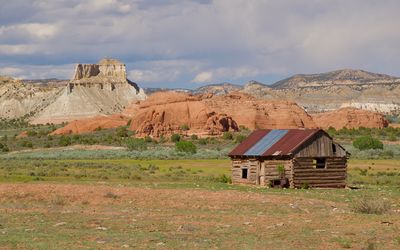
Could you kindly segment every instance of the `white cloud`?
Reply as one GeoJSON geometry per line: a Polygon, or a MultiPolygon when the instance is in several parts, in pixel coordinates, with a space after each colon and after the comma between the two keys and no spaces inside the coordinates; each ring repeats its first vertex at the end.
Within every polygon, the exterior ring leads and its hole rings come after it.
{"type": "Polygon", "coordinates": [[[21,24],[6,26],[1,26],[0,29],[0,37],[3,36],[21,34],[25,36],[28,35],[34,38],[43,40],[51,38],[55,36],[58,30],[56,26],[54,24],[32,23],[25,23],[21,24]]]}
{"type": "MultiPolygon", "coordinates": [[[[296,73],[312,73],[351,67],[390,74],[396,74],[400,65],[400,33],[396,31],[400,22],[399,1],[389,0],[382,3],[372,0],[336,1],[307,0],[289,1],[258,1],[236,0],[201,1],[178,0],[162,1],[136,0],[72,0],[48,1],[44,0],[28,1],[4,1],[0,10],[0,22],[5,24],[0,27],[0,64],[8,67],[31,68],[44,62],[61,65],[79,62],[91,63],[105,56],[116,57],[127,63],[131,80],[150,85],[170,87],[178,85],[188,87],[195,82],[246,81],[252,79],[266,82],[271,75],[287,76],[296,73]],[[8,15],[7,10],[12,10],[13,15],[8,15]]],[[[40,69],[49,70],[45,68],[35,68],[36,75],[40,69]]]]}
{"type": "Polygon", "coordinates": [[[0,54],[7,55],[26,55],[33,54],[39,51],[39,49],[34,45],[1,45],[0,43],[0,54]]]}
{"type": "Polygon", "coordinates": [[[210,72],[202,72],[198,74],[197,74],[193,80],[192,81],[192,82],[197,83],[208,83],[213,81],[213,74],[210,72]]]}

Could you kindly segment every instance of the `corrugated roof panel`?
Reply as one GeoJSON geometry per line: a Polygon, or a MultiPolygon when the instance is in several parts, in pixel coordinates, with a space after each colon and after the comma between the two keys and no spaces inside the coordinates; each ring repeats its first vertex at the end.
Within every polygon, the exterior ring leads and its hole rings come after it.
{"type": "Polygon", "coordinates": [[[289,132],[276,143],[267,150],[264,152],[263,156],[280,155],[287,155],[291,153],[311,137],[321,130],[317,129],[290,129],[289,132]],[[280,153],[278,154],[274,154],[278,151],[280,151],[280,153]]]}
{"type": "Polygon", "coordinates": [[[257,130],[252,133],[241,143],[229,153],[229,156],[238,156],[242,155],[248,150],[256,143],[267,134],[271,130],[257,130]]]}
{"type": "Polygon", "coordinates": [[[262,138],[249,149],[244,153],[244,155],[249,156],[257,156],[262,155],[283,137],[287,134],[289,130],[272,130],[262,138]]]}

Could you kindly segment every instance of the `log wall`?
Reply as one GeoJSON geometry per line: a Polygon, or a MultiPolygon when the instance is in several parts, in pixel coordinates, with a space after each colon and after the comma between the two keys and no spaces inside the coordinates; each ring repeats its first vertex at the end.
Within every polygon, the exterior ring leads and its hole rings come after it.
{"type": "Polygon", "coordinates": [[[235,159],[233,160],[232,161],[232,183],[253,184],[255,185],[258,184],[258,177],[257,179],[259,168],[260,170],[260,163],[258,160],[254,159],[235,159]],[[248,170],[247,174],[247,178],[245,179],[242,178],[242,170],[243,168],[247,168],[248,170]]]}
{"type": "MultiPolygon", "coordinates": [[[[279,179],[280,177],[279,173],[277,169],[278,165],[282,164],[284,166],[285,170],[285,175],[284,177],[289,179],[290,185],[292,188],[293,180],[293,167],[292,169],[293,164],[291,160],[266,160],[260,164],[264,165],[265,173],[264,172],[265,179],[264,183],[259,183],[262,185],[268,185],[271,180],[275,179],[279,179]]],[[[262,177],[263,175],[262,170],[260,174],[262,177]]]]}
{"type": "Polygon", "coordinates": [[[313,158],[295,158],[293,161],[293,186],[297,188],[301,188],[305,185],[312,187],[337,187],[342,188],[346,186],[347,168],[347,157],[330,157],[326,159],[326,168],[314,168],[313,163],[313,158]]]}

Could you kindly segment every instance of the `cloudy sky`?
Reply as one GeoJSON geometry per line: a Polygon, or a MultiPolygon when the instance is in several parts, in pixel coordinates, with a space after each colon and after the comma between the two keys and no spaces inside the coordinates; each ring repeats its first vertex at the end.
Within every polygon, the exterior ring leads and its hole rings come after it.
{"type": "Polygon", "coordinates": [[[144,87],[175,87],[194,88],[211,83],[230,82],[242,84],[250,80],[255,80],[269,84],[296,73],[314,73],[346,68],[361,69],[400,76],[400,14],[400,1],[394,0],[232,0],[16,0],[10,1],[0,0],[0,74],[29,79],[48,78],[71,78],[75,63],[94,63],[103,57],[117,58],[126,63],[129,78],[144,87]]]}

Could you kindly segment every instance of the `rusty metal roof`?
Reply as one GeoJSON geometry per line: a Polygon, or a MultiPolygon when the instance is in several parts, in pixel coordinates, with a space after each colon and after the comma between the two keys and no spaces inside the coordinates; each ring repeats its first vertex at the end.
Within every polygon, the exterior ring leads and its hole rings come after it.
{"type": "Polygon", "coordinates": [[[319,129],[287,129],[283,130],[280,129],[276,130],[258,130],[254,132],[234,149],[229,153],[229,156],[282,156],[291,154],[303,144],[316,134],[321,131],[326,134],[323,130],[319,129]]]}

